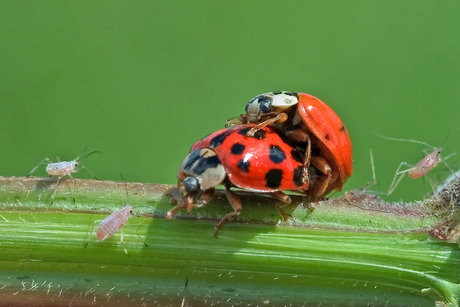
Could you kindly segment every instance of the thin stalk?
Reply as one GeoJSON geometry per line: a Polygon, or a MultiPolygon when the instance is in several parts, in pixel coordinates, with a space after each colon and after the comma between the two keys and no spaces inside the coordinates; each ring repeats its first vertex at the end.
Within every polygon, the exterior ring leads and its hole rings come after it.
{"type": "Polygon", "coordinates": [[[133,208],[133,215],[129,220],[130,227],[124,228],[124,243],[120,244],[120,233],[102,242],[95,241],[95,221],[104,218],[127,202],[124,182],[70,179],[62,180],[57,188],[54,203],[50,205],[56,179],[31,177],[0,177],[0,291],[2,303],[9,305],[62,306],[88,304],[118,306],[185,306],[216,305],[220,306],[247,305],[255,306],[372,305],[432,306],[436,303],[458,306],[460,294],[460,250],[458,244],[458,209],[460,190],[460,181],[456,177],[435,196],[425,201],[408,204],[385,202],[375,196],[356,190],[339,199],[326,200],[313,205],[300,196],[292,196],[294,202],[286,210],[292,217],[288,223],[282,222],[271,198],[241,191],[243,210],[240,217],[226,224],[217,239],[213,237],[215,224],[231,208],[220,191],[211,203],[190,213],[179,212],[173,220],[164,220],[165,213],[172,208],[167,195],[175,192],[173,186],[136,183],[127,183],[129,202],[133,208]],[[136,235],[141,235],[147,246],[136,235]]]}

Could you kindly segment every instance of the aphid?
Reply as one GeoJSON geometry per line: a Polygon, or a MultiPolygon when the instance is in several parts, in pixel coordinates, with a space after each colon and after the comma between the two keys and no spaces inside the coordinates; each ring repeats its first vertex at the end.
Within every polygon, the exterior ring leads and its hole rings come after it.
{"type": "MultiPolygon", "coordinates": [[[[396,171],[392,182],[386,194],[389,195],[394,191],[399,184],[403,177],[406,172],[410,178],[417,179],[424,176],[433,188],[434,191],[434,186],[426,176],[429,172],[441,163],[444,163],[449,170],[453,173],[453,171],[445,161],[449,158],[456,154],[456,151],[447,156],[443,158],[441,157],[442,147],[438,148],[430,145],[424,142],[410,139],[403,139],[388,137],[382,135],[378,135],[381,137],[389,140],[407,142],[411,142],[423,145],[432,149],[431,153],[425,150],[423,151],[425,155],[419,162],[414,165],[408,163],[404,161],[400,163],[396,171]],[[405,166],[409,169],[402,170],[400,169],[405,166]]],[[[450,135],[449,133],[444,142],[445,143],[450,135]]]]}
{"type": "Polygon", "coordinates": [[[96,238],[101,241],[105,240],[113,235],[121,228],[125,225],[132,212],[132,208],[129,204],[119,209],[114,211],[107,217],[100,222],[96,230],[96,238]]]}
{"type": "MultiPolygon", "coordinates": [[[[71,174],[79,171],[78,166],[80,165],[80,161],[82,161],[91,155],[95,153],[102,153],[99,151],[93,151],[87,155],[82,159],[79,157],[71,161],[65,161],[53,162],[47,157],[46,157],[26,175],[29,176],[40,166],[46,162],[47,163],[46,168],[46,172],[51,176],[58,176],[51,199],[51,205],[54,201],[55,195],[61,178],[64,176],[68,176],[71,178],[73,178],[71,174]]],[[[87,167],[86,169],[97,179],[91,171],[87,167]]],[[[86,167],[80,166],[80,169],[86,167]]]]}
{"type": "Polygon", "coordinates": [[[300,193],[305,193],[308,185],[302,181],[302,174],[303,162],[296,150],[284,141],[279,130],[273,127],[264,127],[260,129],[251,137],[246,134],[256,124],[248,124],[235,126],[219,130],[200,140],[193,145],[190,153],[181,162],[177,173],[178,185],[182,198],[175,198],[171,201],[177,204],[167,215],[167,219],[172,218],[177,210],[185,209],[189,212],[194,208],[204,205],[212,199],[216,186],[221,184],[225,185],[226,196],[234,211],[226,214],[216,227],[215,237],[227,221],[239,215],[242,209],[241,202],[238,196],[231,188],[236,187],[259,193],[267,193],[278,200],[276,207],[286,222],[290,216],[284,212],[282,208],[290,203],[292,199],[282,191],[296,191],[300,193]]]}
{"type": "MultiPolygon", "coordinates": [[[[248,132],[248,136],[252,136],[258,130],[268,125],[275,126],[284,132],[290,144],[299,147],[303,153],[303,159],[304,167],[302,171],[302,181],[308,184],[312,178],[308,174],[311,163],[317,171],[315,183],[309,186],[309,195],[318,200],[333,190],[341,190],[344,183],[352,174],[352,149],[349,135],[341,119],[328,105],[316,97],[305,93],[282,91],[263,93],[251,99],[246,105],[246,113],[239,116],[239,123],[257,123],[257,125],[248,132]]],[[[226,125],[231,125],[235,123],[234,119],[230,119],[226,125]]]]}
{"type": "MultiPolygon", "coordinates": [[[[126,204],[120,209],[113,211],[109,216],[102,220],[100,222],[96,230],[96,239],[102,241],[112,236],[119,230],[123,228],[126,223],[132,212],[132,208],[130,204],[126,204]]],[[[143,243],[146,246],[148,246],[142,239],[136,231],[135,233],[143,243]]],[[[126,191],[126,196],[128,200],[128,192],[126,182],[124,182],[126,191]]],[[[120,243],[123,244],[123,230],[121,236],[120,243]]],[[[129,255],[125,247],[123,246],[125,252],[129,257],[129,255]]],[[[123,176],[120,174],[123,179],[124,180],[123,176]]]]}

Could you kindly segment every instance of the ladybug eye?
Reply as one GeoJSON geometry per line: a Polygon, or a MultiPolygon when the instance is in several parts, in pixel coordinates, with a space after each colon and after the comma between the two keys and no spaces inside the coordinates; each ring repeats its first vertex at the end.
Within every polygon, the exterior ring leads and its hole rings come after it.
{"type": "Polygon", "coordinates": [[[266,96],[259,96],[258,100],[259,104],[259,108],[261,112],[266,113],[270,112],[270,108],[271,102],[270,98],[266,96]]]}
{"type": "Polygon", "coordinates": [[[189,193],[199,192],[200,186],[198,180],[196,177],[188,177],[184,179],[183,183],[185,190],[189,193]]]}

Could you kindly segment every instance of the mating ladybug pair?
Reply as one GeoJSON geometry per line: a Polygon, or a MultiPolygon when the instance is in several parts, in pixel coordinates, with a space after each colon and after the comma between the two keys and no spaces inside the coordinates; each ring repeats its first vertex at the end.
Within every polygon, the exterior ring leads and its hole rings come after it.
{"type": "Polygon", "coordinates": [[[240,115],[234,126],[219,130],[201,139],[192,146],[190,154],[185,157],[179,167],[177,175],[180,197],[172,199],[177,205],[169,211],[166,218],[172,218],[176,211],[186,208],[189,213],[193,208],[204,205],[212,199],[215,187],[221,184],[225,186],[226,195],[234,211],[226,214],[216,227],[215,236],[226,222],[241,212],[241,201],[231,187],[236,187],[255,192],[267,193],[279,200],[277,208],[284,220],[288,221],[288,216],[281,208],[290,203],[292,199],[282,191],[295,191],[308,196],[314,200],[320,199],[332,190],[340,190],[345,182],[352,174],[352,151],[350,138],[344,124],[333,110],[319,99],[309,94],[279,91],[256,96],[247,103],[245,114],[240,115]]]}

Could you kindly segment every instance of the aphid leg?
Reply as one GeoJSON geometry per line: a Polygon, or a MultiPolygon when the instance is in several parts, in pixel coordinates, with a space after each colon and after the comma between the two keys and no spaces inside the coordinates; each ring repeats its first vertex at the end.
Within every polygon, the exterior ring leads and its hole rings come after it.
{"type": "Polygon", "coordinates": [[[93,231],[94,227],[94,225],[99,223],[103,220],[96,220],[92,222],[91,225],[90,229],[87,236],[85,243],[83,247],[85,248],[87,247],[90,240],[90,237],[93,231]]]}
{"type": "Polygon", "coordinates": [[[218,232],[220,231],[226,222],[234,217],[239,215],[242,209],[241,202],[239,198],[236,193],[230,190],[230,186],[226,185],[226,189],[225,190],[227,198],[234,210],[234,212],[230,212],[225,215],[221,220],[216,227],[216,230],[214,234],[214,237],[218,238],[217,237],[218,232]]]}
{"type": "Polygon", "coordinates": [[[122,226],[120,232],[120,236],[121,235],[120,239],[120,243],[122,246],[126,255],[129,257],[129,254],[124,244],[123,237],[124,239],[124,231],[122,226]]]}
{"type": "Polygon", "coordinates": [[[134,234],[136,234],[143,244],[147,247],[149,247],[148,243],[147,245],[146,243],[137,232],[135,229],[128,224],[125,224],[125,226],[128,226],[134,234]]]}
{"type": "Polygon", "coordinates": [[[443,158],[442,161],[450,171],[454,174],[456,173],[452,170],[452,169],[446,162],[446,160],[453,156],[457,154],[458,153],[454,152],[450,154],[443,158]]]}
{"type": "Polygon", "coordinates": [[[318,156],[311,157],[311,164],[316,167],[319,171],[326,176],[320,176],[319,182],[322,183],[315,185],[309,194],[316,200],[321,198],[325,193],[330,183],[336,180],[338,178],[333,178],[332,169],[324,158],[318,156]]]}
{"type": "Polygon", "coordinates": [[[36,171],[37,168],[46,162],[48,164],[53,162],[47,157],[45,157],[42,161],[31,170],[26,176],[27,177],[31,176],[31,174],[35,171],[36,171]]]}
{"type": "Polygon", "coordinates": [[[402,179],[403,178],[405,173],[409,172],[409,171],[414,169],[414,166],[406,162],[401,162],[395,173],[393,180],[386,194],[388,196],[392,193],[399,184],[402,179]],[[410,168],[402,171],[400,171],[400,170],[402,166],[406,166],[410,168]]]}
{"type": "Polygon", "coordinates": [[[286,134],[287,137],[292,140],[299,142],[307,143],[304,160],[304,166],[302,174],[302,179],[303,183],[309,184],[309,180],[308,169],[310,165],[311,155],[311,141],[309,136],[307,132],[301,129],[294,129],[296,130],[288,131],[286,134]]]}
{"type": "Polygon", "coordinates": [[[363,191],[369,187],[375,185],[379,184],[378,183],[376,179],[376,175],[374,163],[373,154],[371,149],[369,147],[369,152],[371,165],[373,180],[365,184],[361,187],[358,189],[363,191]]]}
{"type": "Polygon", "coordinates": [[[252,128],[246,135],[250,137],[254,136],[255,133],[266,126],[271,125],[277,122],[281,123],[286,121],[288,119],[288,115],[285,113],[279,113],[278,115],[274,117],[264,121],[261,123],[252,128]]]}
{"type": "Polygon", "coordinates": [[[276,207],[282,217],[283,217],[284,221],[288,221],[291,216],[288,214],[284,212],[283,207],[289,205],[291,202],[291,198],[283,192],[282,191],[278,191],[276,192],[270,193],[271,196],[281,201],[276,204],[276,207]]]}
{"type": "MultiPolygon", "coordinates": [[[[54,202],[55,197],[57,190],[57,188],[59,184],[60,180],[62,176],[58,176],[56,183],[53,189],[53,192],[51,197],[51,201],[50,205],[52,205],[54,202]]],[[[71,177],[70,174],[69,176],[71,177]]]]}

